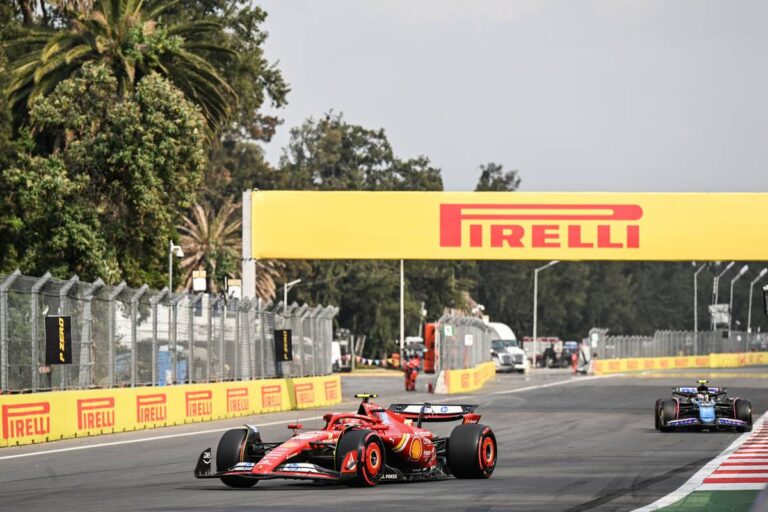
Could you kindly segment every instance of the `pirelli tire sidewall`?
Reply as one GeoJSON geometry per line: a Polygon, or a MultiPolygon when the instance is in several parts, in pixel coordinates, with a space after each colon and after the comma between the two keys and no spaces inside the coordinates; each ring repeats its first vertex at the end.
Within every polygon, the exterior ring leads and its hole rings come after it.
{"type": "Polygon", "coordinates": [[[750,431],[752,428],[753,419],[752,421],[752,406],[749,400],[739,398],[735,400],[734,405],[734,413],[735,419],[740,420],[747,422],[747,426],[741,429],[745,431],[750,431]]]}
{"type": "Polygon", "coordinates": [[[495,436],[490,427],[479,424],[463,424],[454,428],[449,438],[447,446],[447,458],[448,466],[452,474],[457,478],[477,479],[490,477],[496,467],[498,449],[495,436]]]}
{"type": "Polygon", "coordinates": [[[379,483],[385,471],[386,457],[384,444],[380,436],[372,430],[362,429],[349,429],[342,434],[337,443],[334,458],[336,470],[341,472],[340,479],[345,484],[356,487],[372,487],[379,483]],[[350,462],[350,457],[355,457],[354,469],[349,468],[350,462]]]}
{"type": "MultiPolygon", "coordinates": [[[[227,430],[219,441],[216,453],[216,468],[217,472],[224,472],[231,468],[239,462],[246,461],[247,457],[246,448],[246,443],[248,436],[248,430],[243,428],[227,430]]],[[[259,481],[255,479],[231,475],[226,476],[221,476],[220,479],[226,486],[237,488],[247,488],[253,486],[259,481]]]]}
{"type": "Polygon", "coordinates": [[[674,427],[667,426],[669,421],[677,419],[678,415],[678,403],[673,399],[666,400],[662,400],[659,407],[659,430],[662,432],[670,432],[674,430],[674,427]]]}

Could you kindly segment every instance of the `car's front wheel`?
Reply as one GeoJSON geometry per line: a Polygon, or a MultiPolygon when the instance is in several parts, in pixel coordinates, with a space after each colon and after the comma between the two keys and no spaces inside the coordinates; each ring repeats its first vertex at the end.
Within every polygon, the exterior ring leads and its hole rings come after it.
{"type": "Polygon", "coordinates": [[[384,472],[385,461],[385,451],[383,442],[378,434],[370,430],[351,430],[343,433],[337,444],[335,454],[335,467],[341,474],[341,481],[348,485],[358,487],[371,487],[377,484],[384,472]]]}
{"type": "MultiPolygon", "coordinates": [[[[216,462],[217,472],[225,472],[240,462],[244,461],[246,450],[245,444],[247,439],[248,431],[245,429],[233,429],[225,432],[218,444],[216,455],[216,462]]],[[[248,488],[254,486],[259,480],[232,475],[220,476],[221,481],[228,486],[238,488],[248,488]]]]}
{"type": "Polygon", "coordinates": [[[740,429],[743,431],[751,431],[753,422],[752,417],[752,409],[750,400],[741,399],[737,399],[734,405],[735,419],[747,422],[747,426],[740,429]]]}

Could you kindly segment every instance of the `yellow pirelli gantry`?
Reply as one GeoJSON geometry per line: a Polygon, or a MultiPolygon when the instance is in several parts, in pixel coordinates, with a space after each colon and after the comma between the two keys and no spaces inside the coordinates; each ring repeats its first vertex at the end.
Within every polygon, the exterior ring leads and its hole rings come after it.
{"type": "Polygon", "coordinates": [[[448,192],[354,192],[259,191],[246,193],[244,199],[244,258],[319,259],[411,259],[606,260],[672,261],[679,260],[765,260],[768,253],[768,193],[544,193],[448,192]]]}

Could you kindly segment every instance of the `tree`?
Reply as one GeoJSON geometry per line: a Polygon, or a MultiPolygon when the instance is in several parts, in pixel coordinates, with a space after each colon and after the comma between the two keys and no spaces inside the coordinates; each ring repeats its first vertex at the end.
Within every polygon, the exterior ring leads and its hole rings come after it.
{"type": "Polygon", "coordinates": [[[428,159],[422,156],[414,159],[402,160],[396,157],[383,129],[373,130],[345,122],[343,115],[330,112],[319,120],[309,119],[302,126],[291,130],[291,138],[281,157],[279,186],[284,189],[347,190],[442,190],[443,186],[439,169],[433,167],[428,159]]]}
{"type": "Polygon", "coordinates": [[[513,170],[504,172],[502,165],[491,162],[480,166],[481,172],[475,191],[515,191],[519,186],[521,179],[518,174],[518,170],[513,170]]]}
{"type": "Polygon", "coordinates": [[[6,44],[8,50],[23,49],[27,51],[11,61],[11,80],[7,90],[13,112],[19,122],[26,121],[32,102],[37,98],[47,96],[62,81],[72,76],[87,63],[101,63],[107,66],[116,80],[118,95],[122,97],[131,93],[135,85],[144,77],[153,72],[163,75],[182,91],[187,98],[201,109],[211,127],[215,130],[225,127],[236,98],[232,89],[213,66],[199,54],[204,51],[208,59],[231,60],[233,51],[211,41],[221,30],[221,25],[212,21],[194,21],[165,26],[159,19],[171,3],[159,1],[123,0],[94,0],[92,6],[84,2],[66,9],[63,28],[38,27],[25,30],[6,44]]]}
{"type": "Polygon", "coordinates": [[[60,276],[78,273],[81,278],[93,280],[100,277],[111,283],[124,279],[134,286],[145,283],[160,287],[165,281],[164,268],[157,263],[164,261],[167,240],[173,238],[180,211],[191,206],[205,163],[205,120],[175,87],[155,72],[139,80],[134,92],[122,97],[118,91],[118,81],[108,66],[87,64],[74,76],[61,82],[51,95],[34,100],[30,112],[31,123],[44,133],[66,142],[49,155],[36,155],[30,139],[18,165],[2,171],[0,187],[4,190],[4,203],[12,208],[12,221],[24,225],[15,235],[21,270],[37,276],[50,269],[60,276]]]}
{"type": "MultiPolygon", "coordinates": [[[[205,202],[196,203],[192,209],[193,215],[183,217],[182,222],[178,229],[181,234],[181,246],[185,255],[181,263],[184,273],[180,289],[191,290],[192,272],[202,268],[207,271],[208,281],[207,289],[211,293],[218,293],[225,278],[240,274],[240,257],[242,245],[241,234],[241,204],[234,201],[232,197],[228,197],[218,209],[205,202]]],[[[266,301],[274,299],[276,290],[275,279],[280,277],[281,263],[271,260],[258,260],[256,266],[256,294],[266,301]]]]}

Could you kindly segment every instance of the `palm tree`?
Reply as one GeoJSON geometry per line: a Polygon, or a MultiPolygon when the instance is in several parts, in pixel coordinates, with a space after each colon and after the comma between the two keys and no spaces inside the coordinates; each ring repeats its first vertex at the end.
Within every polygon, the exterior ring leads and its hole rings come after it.
{"type": "Polygon", "coordinates": [[[193,103],[200,107],[211,128],[215,130],[224,126],[236,97],[234,91],[202,54],[211,59],[230,58],[234,53],[224,47],[211,42],[212,38],[222,30],[218,23],[203,20],[165,26],[156,20],[176,1],[148,0],[95,0],[91,2],[63,3],[67,17],[66,27],[58,29],[29,29],[5,45],[7,49],[27,50],[25,54],[13,60],[10,67],[11,79],[7,92],[15,117],[21,121],[26,119],[30,103],[37,97],[49,94],[58,83],[68,78],[88,62],[106,62],[117,78],[121,93],[128,91],[143,76],[153,71],[169,79],[193,103]]]}
{"type": "MultiPolygon", "coordinates": [[[[221,266],[237,266],[240,261],[242,245],[240,234],[241,229],[240,204],[235,202],[231,196],[224,199],[220,207],[216,210],[207,202],[196,203],[192,209],[191,216],[184,216],[178,229],[181,234],[181,245],[185,256],[180,264],[184,270],[183,289],[191,288],[192,272],[206,266],[209,273],[209,291],[216,294],[219,290],[219,284],[215,278],[217,272],[221,266]]],[[[272,260],[258,260],[257,264],[256,295],[265,300],[274,299],[276,288],[275,279],[281,276],[282,263],[272,260]]]]}

